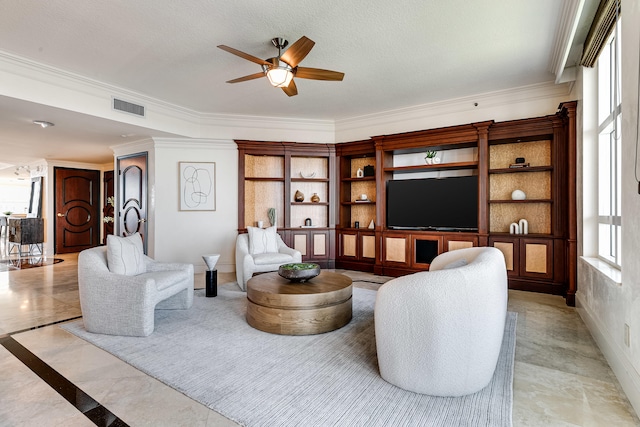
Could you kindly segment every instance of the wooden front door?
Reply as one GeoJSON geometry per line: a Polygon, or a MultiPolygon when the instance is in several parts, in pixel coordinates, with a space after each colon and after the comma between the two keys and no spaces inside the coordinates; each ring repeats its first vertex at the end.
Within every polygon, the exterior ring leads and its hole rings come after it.
{"type": "Polygon", "coordinates": [[[118,231],[121,236],[126,236],[131,235],[138,231],[141,235],[144,243],[144,251],[147,252],[147,244],[146,240],[147,228],[147,153],[139,153],[134,155],[118,157],[118,185],[119,190],[118,199],[118,231]]]}
{"type": "Polygon", "coordinates": [[[99,245],[100,226],[99,222],[100,214],[100,172],[96,170],[91,170],[56,167],[54,171],[55,203],[54,209],[56,213],[54,234],[55,238],[55,254],[77,252],[99,245]]]}

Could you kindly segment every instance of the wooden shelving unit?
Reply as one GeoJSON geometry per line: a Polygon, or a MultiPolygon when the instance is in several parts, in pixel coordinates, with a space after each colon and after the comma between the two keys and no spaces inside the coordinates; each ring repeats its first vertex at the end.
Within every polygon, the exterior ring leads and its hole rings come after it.
{"type": "Polygon", "coordinates": [[[262,221],[266,227],[271,225],[268,216],[268,208],[275,208],[277,213],[277,228],[286,244],[301,251],[304,261],[316,262],[325,268],[333,268],[335,261],[335,204],[336,192],[333,184],[335,173],[335,149],[334,145],[286,142],[252,141],[238,140],[239,160],[239,199],[241,203],[238,216],[239,232],[246,232],[247,226],[256,226],[258,221],[262,221]],[[296,191],[303,192],[305,199],[301,202],[295,202],[294,197],[296,191]],[[311,197],[315,192],[320,198],[320,202],[312,202],[311,197]],[[312,223],[312,227],[305,226],[308,218],[312,223]]]}
{"type": "Polygon", "coordinates": [[[259,219],[267,223],[266,208],[272,206],[278,208],[278,227],[289,245],[303,250],[305,260],[319,260],[322,265],[366,271],[387,275],[401,275],[428,269],[431,259],[442,252],[475,246],[495,246],[504,253],[511,288],[565,295],[568,305],[574,305],[576,285],[577,240],[575,179],[576,101],[561,104],[557,113],[543,117],[503,122],[488,121],[399,134],[375,136],[370,139],[333,145],[238,141],[240,172],[239,184],[240,200],[246,204],[239,209],[239,232],[259,219]],[[395,230],[386,228],[386,187],[389,180],[445,176],[471,175],[478,176],[478,224],[475,232],[395,230]],[[528,222],[528,234],[510,234],[510,225],[523,219],[528,222]],[[426,165],[423,154],[428,150],[438,151],[441,162],[426,165]],[[525,200],[512,200],[511,195],[516,188],[526,193],[525,200]],[[522,168],[509,167],[520,156],[530,165],[522,168]],[[305,194],[304,202],[296,202],[293,195],[299,190],[305,194]],[[303,228],[304,218],[313,219],[313,228],[303,228]],[[316,204],[308,200],[316,192],[321,200],[316,204]],[[365,176],[357,174],[366,167],[374,172],[365,176]]]}

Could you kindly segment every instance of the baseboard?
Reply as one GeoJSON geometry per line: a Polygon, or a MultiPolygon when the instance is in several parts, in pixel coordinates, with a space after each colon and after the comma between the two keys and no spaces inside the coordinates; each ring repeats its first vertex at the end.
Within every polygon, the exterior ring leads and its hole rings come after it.
{"type": "Polygon", "coordinates": [[[588,307],[584,302],[582,294],[579,291],[576,295],[576,310],[586,325],[590,332],[610,366],[637,415],[640,416],[640,376],[630,361],[615,344],[608,339],[604,325],[589,311],[588,307]]]}

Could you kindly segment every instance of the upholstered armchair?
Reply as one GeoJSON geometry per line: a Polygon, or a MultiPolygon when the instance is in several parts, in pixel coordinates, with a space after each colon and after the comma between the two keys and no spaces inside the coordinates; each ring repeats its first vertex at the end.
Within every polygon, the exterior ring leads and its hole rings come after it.
{"type": "Polygon", "coordinates": [[[488,385],[493,376],[501,348],[506,320],[508,295],[506,266],[502,253],[494,247],[476,247],[446,252],[436,257],[430,265],[430,270],[396,278],[382,285],[378,291],[374,311],[376,344],[380,373],[383,379],[403,389],[424,394],[440,396],[458,396],[475,393],[488,385]]]}
{"type": "Polygon", "coordinates": [[[274,227],[270,227],[266,229],[262,229],[254,227],[248,227],[248,233],[238,235],[236,243],[236,274],[238,286],[245,292],[248,280],[256,273],[277,271],[280,265],[291,263],[298,263],[302,261],[302,257],[301,252],[286,246],[282,239],[276,232],[274,227]]]}
{"type": "Polygon", "coordinates": [[[107,253],[109,244],[114,245],[109,236],[107,246],[97,247],[82,251],[78,257],[78,281],[81,307],[84,325],[88,332],[115,335],[138,336],[149,336],[154,330],[154,309],[188,309],[193,305],[194,273],[193,264],[157,262],[142,253],[141,241],[134,254],[123,251],[119,254],[128,266],[117,273],[111,270],[126,267],[107,253]]]}

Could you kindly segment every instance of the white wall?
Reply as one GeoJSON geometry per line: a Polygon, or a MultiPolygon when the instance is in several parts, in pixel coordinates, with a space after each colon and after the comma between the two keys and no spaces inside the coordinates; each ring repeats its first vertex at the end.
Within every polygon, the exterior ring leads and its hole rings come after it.
{"type": "Polygon", "coordinates": [[[216,268],[222,272],[235,272],[234,250],[237,232],[238,198],[238,153],[236,144],[231,140],[154,139],[155,162],[154,181],[149,186],[149,199],[154,201],[150,205],[153,211],[153,216],[149,223],[155,237],[153,248],[153,258],[162,261],[175,261],[192,263],[197,271],[205,271],[205,264],[200,256],[218,252],[221,256],[216,268]],[[215,162],[215,171],[216,211],[179,211],[179,164],[181,162],[215,162]]]}
{"type": "MultiPolygon", "coordinates": [[[[635,174],[638,137],[638,89],[640,34],[640,2],[636,0],[622,1],[622,15],[622,160],[622,274],[607,269],[588,257],[593,254],[593,244],[587,235],[581,242],[585,257],[580,259],[578,266],[578,285],[576,300],[578,310],[614,371],[636,412],[640,413],[640,258],[638,254],[640,250],[640,196],[635,174]],[[629,326],[630,336],[629,347],[625,343],[625,324],[629,326]]],[[[582,223],[586,226],[593,223],[593,201],[588,198],[590,185],[588,171],[594,160],[584,157],[584,194],[582,223]]],[[[584,113],[584,128],[590,127],[591,110],[587,104],[584,113]]],[[[590,141],[585,139],[586,157],[590,141]]]]}

